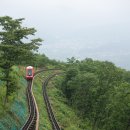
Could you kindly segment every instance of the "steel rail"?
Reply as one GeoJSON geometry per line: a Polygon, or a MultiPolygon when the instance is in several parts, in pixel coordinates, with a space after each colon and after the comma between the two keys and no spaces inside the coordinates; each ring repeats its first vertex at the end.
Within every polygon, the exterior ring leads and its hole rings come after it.
{"type": "Polygon", "coordinates": [[[36,130],[37,114],[38,116],[35,100],[34,102],[34,97],[32,91],[32,80],[30,80],[29,82],[28,80],[27,94],[28,103],[29,107],[29,113],[30,111],[28,119],[22,128],[22,130],[36,130]]]}
{"type": "Polygon", "coordinates": [[[56,70],[60,70],[62,69],[54,68],[52,69],[43,69],[37,71],[37,73],[36,71],[34,75],[36,75],[44,71],[49,71],[56,70]]]}
{"type": "Polygon", "coordinates": [[[50,121],[52,125],[53,130],[61,130],[59,125],[55,117],[50,103],[47,92],[46,88],[50,79],[54,77],[54,76],[58,74],[59,73],[55,73],[55,74],[49,76],[44,82],[42,87],[43,91],[43,95],[47,110],[50,121]]]}

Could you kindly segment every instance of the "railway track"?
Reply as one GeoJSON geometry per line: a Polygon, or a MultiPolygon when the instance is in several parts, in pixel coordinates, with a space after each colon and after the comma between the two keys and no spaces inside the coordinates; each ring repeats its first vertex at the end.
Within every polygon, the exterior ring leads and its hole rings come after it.
{"type": "Polygon", "coordinates": [[[52,75],[51,75],[45,80],[42,87],[43,89],[43,95],[45,102],[48,114],[50,120],[52,125],[53,130],[61,130],[59,125],[56,119],[52,110],[52,108],[48,97],[46,88],[48,83],[50,79],[54,77],[56,75],[57,75],[57,73],[52,75]]]}
{"type": "Polygon", "coordinates": [[[33,83],[31,79],[29,82],[28,80],[27,94],[28,103],[29,109],[29,116],[26,122],[22,128],[22,130],[38,130],[38,122],[37,124],[38,121],[38,116],[39,118],[38,114],[39,115],[37,107],[34,96],[32,92],[32,85],[33,83]]]}
{"type": "MultiPolygon", "coordinates": [[[[32,91],[33,80],[29,80],[28,83],[27,89],[26,92],[28,103],[29,112],[29,116],[25,123],[21,129],[22,130],[38,130],[39,114],[38,109],[35,98],[32,91]]],[[[53,113],[51,107],[50,103],[47,102],[49,102],[48,97],[46,92],[45,91],[46,95],[45,93],[46,97],[45,95],[45,101],[47,105],[48,107],[49,105],[48,113],[53,113]]],[[[34,75],[34,77],[44,71],[55,70],[60,70],[58,69],[44,69],[37,71],[34,75]]],[[[56,126],[52,129],[57,130],[61,130],[59,129],[58,128],[58,123],[56,122],[56,118],[54,122],[53,120],[54,123],[53,123],[54,125],[52,126],[56,126]]],[[[54,114],[51,114],[50,118],[49,116],[50,119],[54,120],[55,116],[54,118],[54,114]]],[[[50,76],[48,80],[54,76],[56,75],[57,74],[50,76]]],[[[48,84],[48,81],[47,82],[48,84]]]]}

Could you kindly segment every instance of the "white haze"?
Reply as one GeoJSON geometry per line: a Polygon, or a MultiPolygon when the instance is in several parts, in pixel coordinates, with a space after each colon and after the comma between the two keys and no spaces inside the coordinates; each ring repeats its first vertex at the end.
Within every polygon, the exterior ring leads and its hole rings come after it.
{"type": "Polygon", "coordinates": [[[130,53],[130,1],[128,0],[20,0],[22,1],[16,0],[1,0],[0,5],[0,16],[8,15],[14,18],[19,18],[23,17],[26,19],[24,25],[31,27],[35,27],[37,30],[37,36],[43,38],[44,40],[43,44],[39,51],[41,53],[45,53],[48,57],[60,60],[64,60],[69,57],[73,56],[79,59],[82,59],[88,57],[100,60],[108,60],[113,62],[117,65],[130,70],[130,59],[129,61],[130,53]]]}

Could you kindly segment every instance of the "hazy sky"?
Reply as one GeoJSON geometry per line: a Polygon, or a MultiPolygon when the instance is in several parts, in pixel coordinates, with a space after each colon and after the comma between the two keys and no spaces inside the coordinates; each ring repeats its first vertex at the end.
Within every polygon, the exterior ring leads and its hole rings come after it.
{"type": "Polygon", "coordinates": [[[22,17],[26,19],[23,25],[30,27],[35,27],[37,30],[37,36],[44,39],[43,44],[39,51],[45,53],[48,57],[53,58],[60,60],[64,60],[69,57],[73,56],[79,59],[82,59],[88,57],[100,60],[108,60],[113,62],[117,65],[130,70],[130,0],[10,0],[12,1],[6,0],[1,0],[0,5],[0,16],[8,15],[14,18],[20,18],[22,17]]]}

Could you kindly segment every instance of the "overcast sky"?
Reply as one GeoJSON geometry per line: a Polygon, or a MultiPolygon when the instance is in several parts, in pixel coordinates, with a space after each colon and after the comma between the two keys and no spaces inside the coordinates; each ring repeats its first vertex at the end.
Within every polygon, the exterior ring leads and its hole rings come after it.
{"type": "Polygon", "coordinates": [[[38,32],[36,36],[44,39],[43,45],[40,48],[39,52],[44,53],[50,58],[52,58],[60,60],[64,60],[69,57],[73,56],[79,59],[82,59],[87,57],[100,60],[108,60],[113,62],[117,65],[130,70],[130,0],[10,0],[0,0],[0,16],[8,15],[14,18],[21,18],[21,17],[25,18],[24,25],[36,28],[38,32]]]}

